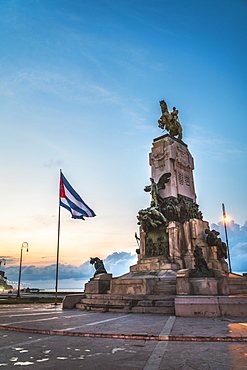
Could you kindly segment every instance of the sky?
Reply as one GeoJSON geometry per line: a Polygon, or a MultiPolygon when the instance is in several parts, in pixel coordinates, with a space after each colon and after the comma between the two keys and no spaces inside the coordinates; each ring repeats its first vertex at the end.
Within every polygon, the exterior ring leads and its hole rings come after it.
{"type": "Polygon", "coordinates": [[[7,259],[6,269],[18,266],[22,242],[27,240],[30,252],[23,251],[23,266],[45,269],[56,262],[59,172],[61,168],[70,183],[97,215],[84,221],[71,219],[68,210],[61,209],[60,261],[63,266],[74,269],[88,263],[90,257],[121,259],[123,255],[133,263],[136,246],[134,233],[138,231],[136,216],[139,210],[149,205],[149,194],[143,191],[144,186],[149,184],[150,170],[148,158],[153,139],[164,134],[156,123],[161,114],[159,101],[165,99],[170,110],[176,105],[183,130],[183,141],[187,144],[195,162],[194,178],[198,204],[205,220],[218,225],[222,218],[223,202],[235,233],[241,233],[241,240],[232,236],[231,243],[235,271],[244,271],[243,260],[247,262],[247,242],[243,232],[246,219],[247,145],[246,138],[247,94],[246,81],[247,3],[243,0],[117,0],[7,0],[0,0],[0,100],[1,104],[0,123],[0,166],[1,170],[0,257],[7,259]]]}

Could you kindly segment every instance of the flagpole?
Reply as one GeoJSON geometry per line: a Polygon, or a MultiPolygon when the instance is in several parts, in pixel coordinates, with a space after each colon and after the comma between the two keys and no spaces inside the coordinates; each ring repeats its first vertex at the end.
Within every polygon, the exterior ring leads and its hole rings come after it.
{"type": "Polygon", "coordinates": [[[58,228],[57,245],[57,252],[56,269],[56,277],[55,294],[55,305],[57,305],[57,299],[58,281],[58,273],[59,259],[59,255],[60,237],[60,208],[61,210],[60,203],[60,182],[62,170],[60,169],[59,186],[59,195],[58,212],[58,228]]]}

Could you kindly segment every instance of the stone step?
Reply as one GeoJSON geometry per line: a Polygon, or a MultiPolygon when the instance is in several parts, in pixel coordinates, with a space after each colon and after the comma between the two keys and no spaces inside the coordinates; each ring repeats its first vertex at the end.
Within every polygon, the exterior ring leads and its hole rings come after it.
{"type": "Polygon", "coordinates": [[[133,307],[131,311],[129,312],[138,313],[144,313],[161,314],[174,315],[175,313],[175,308],[173,307],[133,307]]]}
{"type": "MultiPolygon", "coordinates": [[[[86,299],[104,299],[109,300],[107,299],[124,300],[138,300],[136,301],[143,300],[160,300],[160,295],[153,294],[137,295],[129,295],[109,294],[96,294],[89,293],[85,294],[85,296],[86,299]]],[[[170,294],[165,296],[165,299],[174,299],[174,294],[170,294]]]]}
{"type": "Polygon", "coordinates": [[[233,280],[229,279],[228,281],[229,285],[242,285],[247,286],[247,281],[245,280],[246,281],[242,281],[239,279],[233,280]]]}
{"type": "Polygon", "coordinates": [[[159,283],[155,284],[154,288],[155,287],[157,286],[160,287],[174,287],[177,285],[175,284],[168,284],[161,282],[163,283],[159,283]]]}
{"type": "Polygon", "coordinates": [[[161,306],[165,307],[169,307],[174,306],[174,299],[172,300],[167,300],[163,299],[157,300],[142,300],[138,301],[128,300],[113,300],[107,299],[109,300],[99,299],[91,299],[83,298],[80,303],[84,305],[103,306],[120,306],[125,307],[123,306],[132,307],[138,306],[157,307],[161,307],[161,306]]]}
{"type": "Polygon", "coordinates": [[[159,279],[156,284],[153,288],[151,292],[152,294],[163,295],[165,295],[164,296],[169,294],[176,295],[176,278],[172,277],[168,278],[163,278],[159,279]]]}
{"type": "Polygon", "coordinates": [[[120,306],[128,306],[132,303],[130,301],[124,300],[115,300],[107,299],[109,300],[101,299],[96,299],[84,298],[86,299],[81,299],[81,303],[87,305],[93,304],[94,305],[103,305],[120,306]]]}
{"type": "Polygon", "coordinates": [[[247,288],[247,284],[229,284],[230,287],[235,288],[242,288],[246,289],[247,288]]]}
{"type": "Polygon", "coordinates": [[[90,311],[90,310],[102,312],[112,312],[133,313],[146,313],[161,314],[174,315],[175,311],[174,307],[145,307],[140,306],[136,307],[118,306],[110,306],[104,305],[106,306],[85,305],[81,303],[80,303],[76,305],[76,308],[90,311]]]}
{"type": "Polygon", "coordinates": [[[160,291],[161,292],[157,291],[153,292],[160,297],[161,300],[162,298],[166,297],[166,292],[160,291]]]}
{"type": "Polygon", "coordinates": [[[169,280],[165,280],[163,279],[158,281],[157,280],[157,284],[162,284],[167,285],[171,284],[172,285],[176,284],[176,279],[169,280]]]}
{"type": "Polygon", "coordinates": [[[174,307],[174,301],[162,300],[158,301],[142,300],[144,301],[139,301],[136,307],[174,307]]]}
{"type": "Polygon", "coordinates": [[[176,284],[172,285],[162,284],[156,284],[153,289],[157,288],[166,290],[167,289],[174,289],[176,288],[176,284]]]}
{"type": "Polygon", "coordinates": [[[158,289],[153,288],[155,289],[151,292],[157,295],[161,295],[161,294],[165,296],[168,294],[174,294],[174,295],[176,294],[176,290],[175,289],[165,290],[156,288],[158,289]]]}
{"type": "Polygon", "coordinates": [[[108,294],[91,294],[87,293],[75,307],[79,309],[106,312],[144,313],[171,314],[173,315],[175,311],[174,306],[175,295],[173,286],[170,291],[166,285],[166,292],[161,291],[157,290],[157,294],[139,295],[130,295],[108,294]]]}
{"type": "Polygon", "coordinates": [[[176,292],[176,288],[174,287],[164,287],[160,288],[158,287],[154,287],[152,291],[153,294],[159,294],[157,295],[164,294],[162,295],[170,294],[174,294],[175,296],[176,292]]]}
{"type": "Polygon", "coordinates": [[[247,292],[247,285],[229,285],[230,290],[233,289],[233,290],[236,289],[246,290],[247,292]]]}
{"type": "Polygon", "coordinates": [[[130,311],[130,307],[128,306],[111,306],[104,304],[105,305],[89,304],[78,303],[77,305],[76,303],[76,308],[90,311],[91,310],[95,311],[108,312],[110,311],[115,312],[128,312],[130,311]],[[112,311],[113,310],[115,311],[112,311]]]}
{"type": "Polygon", "coordinates": [[[247,294],[247,279],[244,277],[238,276],[240,277],[229,277],[228,280],[230,292],[230,294],[247,294]]]}
{"type": "Polygon", "coordinates": [[[176,282],[168,283],[166,283],[162,281],[158,281],[158,283],[154,286],[176,286],[176,282]]]}
{"type": "Polygon", "coordinates": [[[237,286],[235,287],[231,286],[229,287],[230,289],[230,293],[233,294],[247,294],[247,287],[242,286],[242,287],[237,286]]]}

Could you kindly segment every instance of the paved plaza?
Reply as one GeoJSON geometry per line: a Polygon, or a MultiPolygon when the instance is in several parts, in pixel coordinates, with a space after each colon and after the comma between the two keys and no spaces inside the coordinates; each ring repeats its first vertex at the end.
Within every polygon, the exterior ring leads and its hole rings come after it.
{"type": "Polygon", "coordinates": [[[164,315],[142,314],[107,313],[77,310],[62,310],[60,304],[56,306],[51,304],[21,304],[17,305],[0,305],[0,368],[15,368],[19,366],[24,366],[34,369],[110,369],[142,369],[146,370],[157,369],[189,369],[208,370],[247,369],[247,318],[184,318],[164,315]]]}

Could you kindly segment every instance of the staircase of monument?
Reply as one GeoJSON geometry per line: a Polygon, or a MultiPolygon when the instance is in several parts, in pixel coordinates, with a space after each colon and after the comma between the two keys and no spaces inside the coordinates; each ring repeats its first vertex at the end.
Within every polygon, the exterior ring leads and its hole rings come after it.
{"type": "Polygon", "coordinates": [[[245,277],[235,274],[229,274],[228,280],[230,292],[231,295],[236,295],[247,294],[247,277],[245,277]]]}
{"type": "Polygon", "coordinates": [[[76,308],[90,311],[113,312],[138,313],[151,313],[173,315],[175,314],[175,307],[174,301],[176,293],[176,280],[172,278],[168,279],[158,279],[157,283],[151,292],[151,294],[136,295],[124,294],[126,295],[114,294],[100,294],[86,293],[79,303],[76,304],[76,308]]]}
{"type": "Polygon", "coordinates": [[[169,294],[170,295],[176,295],[176,277],[171,277],[167,278],[168,277],[162,279],[159,279],[159,280],[152,290],[151,293],[151,294],[160,295],[164,296],[169,294]]]}

